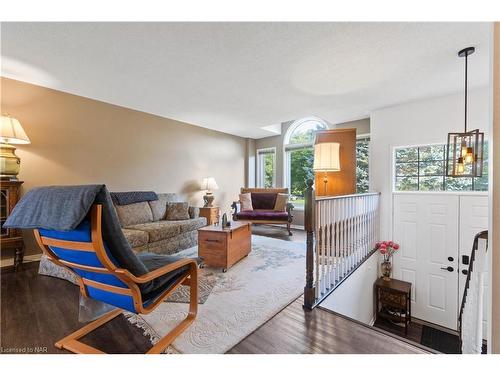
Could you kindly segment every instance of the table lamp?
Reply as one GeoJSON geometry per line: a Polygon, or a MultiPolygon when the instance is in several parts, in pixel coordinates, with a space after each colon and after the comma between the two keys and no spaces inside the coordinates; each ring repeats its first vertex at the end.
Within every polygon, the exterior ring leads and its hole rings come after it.
{"type": "Polygon", "coordinates": [[[314,145],[314,157],[313,170],[316,172],[324,172],[324,176],[323,180],[325,187],[325,195],[327,195],[328,172],[333,172],[340,171],[340,158],[339,156],[340,144],[335,142],[325,142],[323,143],[319,143],[314,145]]]}
{"type": "Polygon", "coordinates": [[[204,202],[204,207],[212,207],[214,196],[211,190],[215,190],[219,189],[219,188],[214,177],[207,177],[202,179],[201,190],[206,190],[206,194],[203,196],[204,202]]]}
{"type": "Polygon", "coordinates": [[[7,114],[5,115],[1,115],[0,130],[0,178],[4,180],[17,180],[17,176],[20,170],[20,158],[15,153],[16,148],[13,144],[30,144],[30,140],[18,120],[7,114]]]}

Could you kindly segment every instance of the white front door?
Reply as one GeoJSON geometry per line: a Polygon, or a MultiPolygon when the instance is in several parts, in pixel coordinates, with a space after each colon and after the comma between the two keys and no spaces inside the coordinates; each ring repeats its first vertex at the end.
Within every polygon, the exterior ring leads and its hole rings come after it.
{"type": "Polygon", "coordinates": [[[458,293],[458,268],[459,262],[458,241],[459,197],[455,195],[437,194],[408,194],[394,194],[394,240],[400,244],[401,248],[394,258],[394,277],[412,283],[412,316],[452,329],[457,329],[458,293]]]}

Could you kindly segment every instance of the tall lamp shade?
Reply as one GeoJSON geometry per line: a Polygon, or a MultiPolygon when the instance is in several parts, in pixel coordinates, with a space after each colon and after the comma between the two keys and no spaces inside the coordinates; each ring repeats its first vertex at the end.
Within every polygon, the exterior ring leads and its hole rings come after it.
{"type": "Polygon", "coordinates": [[[214,196],[211,190],[215,190],[219,189],[219,188],[216,181],[214,177],[205,177],[202,181],[201,186],[201,190],[206,190],[206,194],[203,196],[204,202],[204,207],[212,207],[213,205],[214,196]]]}
{"type": "Polygon", "coordinates": [[[314,157],[313,170],[316,172],[324,172],[324,176],[323,181],[324,182],[325,194],[327,193],[327,189],[328,177],[327,172],[335,172],[340,171],[340,144],[336,142],[325,142],[323,143],[319,143],[314,145],[314,157]]]}
{"type": "Polygon", "coordinates": [[[1,115],[0,124],[0,178],[3,179],[16,180],[20,169],[20,158],[15,153],[16,147],[12,145],[19,144],[29,144],[30,141],[26,133],[17,119],[12,117],[9,115],[1,115]]]}

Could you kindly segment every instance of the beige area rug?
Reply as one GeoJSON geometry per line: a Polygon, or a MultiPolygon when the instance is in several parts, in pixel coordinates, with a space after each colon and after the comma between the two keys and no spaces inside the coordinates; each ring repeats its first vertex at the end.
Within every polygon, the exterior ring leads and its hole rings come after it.
{"type": "MultiPolygon", "coordinates": [[[[207,267],[198,271],[210,278],[214,277],[216,281],[210,294],[203,305],[199,305],[196,320],[184,333],[179,336],[167,350],[168,353],[213,354],[226,352],[301,295],[305,284],[305,244],[280,240],[259,236],[252,236],[252,251],[248,256],[224,273],[219,269],[207,267]]],[[[164,302],[158,308],[148,315],[138,315],[127,313],[126,317],[130,322],[143,329],[145,335],[149,336],[152,343],[156,342],[184,318],[187,311],[187,305],[183,303],[164,302]]],[[[197,248],[193,247],[178,253],[183,257],[192,257],[197,255],[197,248]]]]}

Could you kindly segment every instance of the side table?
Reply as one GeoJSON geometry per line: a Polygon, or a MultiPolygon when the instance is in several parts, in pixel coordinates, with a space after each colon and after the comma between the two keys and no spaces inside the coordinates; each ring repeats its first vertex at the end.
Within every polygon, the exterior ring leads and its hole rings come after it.
{"type": "Polygon", "coordinates": [[[381,277],[374,284],[375,289],[376,309],[376,320],[380,317],[389,320],[393,322],[404,323],[405,336],[408,334],[408,326],[411,321],[411,283],[395,279],[385,280],[381,277]]]}

